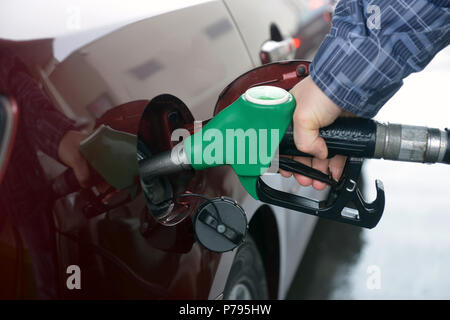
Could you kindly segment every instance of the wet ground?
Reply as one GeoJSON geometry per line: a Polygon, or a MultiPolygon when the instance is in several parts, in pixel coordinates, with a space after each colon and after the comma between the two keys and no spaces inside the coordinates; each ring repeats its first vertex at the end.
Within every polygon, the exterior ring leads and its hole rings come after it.
{"type": "MultiPolygon", "coordinates": [[[[386,193],[386,205],[384,215],[378,226],[371,231],[324,220],[319,221],[298,270],[288,295],[288,299],[450,299],[450,165],[427,165],[378,160],[367,161],[364,170],[365,192],[370,201],[375,196],[374,179],[378,178],[383,181],[386,193]]],[[[441,128],[450,127],[450,46],[445,51],[440,52],[424,71],[407,78],[403,87],[383,108],[375,118],[379,121],[429,126],[441,128]]]]}

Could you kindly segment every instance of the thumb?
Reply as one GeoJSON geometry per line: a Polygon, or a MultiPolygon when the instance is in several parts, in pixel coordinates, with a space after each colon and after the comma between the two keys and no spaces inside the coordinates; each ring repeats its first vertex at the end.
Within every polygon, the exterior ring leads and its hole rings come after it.
{"type": "Polygon", "coordinates": [[[301,151],[309,154],[319,159],[326,159],[328,154],[327,146],[323,138],[319,137],[319,129],[313,129],[305,127],[297,124],[294,132],[294,139],[297,149],[301,151]]]}

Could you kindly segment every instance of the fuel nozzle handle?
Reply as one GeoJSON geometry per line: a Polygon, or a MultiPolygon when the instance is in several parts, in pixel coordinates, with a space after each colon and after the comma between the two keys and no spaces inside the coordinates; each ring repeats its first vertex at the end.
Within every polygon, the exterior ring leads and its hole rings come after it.
{"type": "MultiPolygon", "coordinates": [[[[354,118],[339,118],[332,124],[321,129],[319,134],[326,142],[328,149],[328,157],[338,155],[360,158],[386,159],[390,160],[427,163],[443,163],[450,164],[450,132],[447,128],[445,131],[433,128],[396,124],[385,124],[370,119],[354,118]]],[[[175,173],[179,171],[192,169],[185,151],[184,144],[180,143],[172,150],[153,156],[155,157],[139,162],[141,177],[148,177],[175,173]]],[[[292,123],[286,131],[279,145],[279,155],[286,155],[311,157],[311,155],[302,152],[297,149],[294,142],[293,129],[292,123]]]]}
{"type": "MultiPolygon", "coordinates": [[[[385,124],[370,119],[354,118],[339,118],[332,124],[321,129],[319,134],[325,141],[328,148],[328,158],[338,154],[354,157],[368,158],[427,163],[445,163],[450,164],[450,134],[447,128],[445,131],[437,129],[418,126],[413,126],[397,124],[385,124]]],[[[287,130],[280,144],[279,151],[280,155],[311,156],[297,150],[294,141],[292,123],[287,130]]]]}

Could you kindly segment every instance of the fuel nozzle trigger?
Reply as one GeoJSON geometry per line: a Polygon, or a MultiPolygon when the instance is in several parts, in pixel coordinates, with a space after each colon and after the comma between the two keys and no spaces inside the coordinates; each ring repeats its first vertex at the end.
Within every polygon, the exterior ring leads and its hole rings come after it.
{"type": "Polygon", "coordinates": [[[385,196],[383,184],[380,180],[376,180],[376,187],[377,195],[375,200],[368,204],[364,199],[358,187],[357,182],[360,175],[363,162],[363,158],[359,158],[349,157],[347,161],[342,175],[339,181],[333,180],[331,176],[293,160],[288,158],[280,157],[279,162],[280,169],[296,173],[327,183],[331,187],[327,200],[319,201],[274,189],[265,183],[260,177],[257,182],[257,191],[259,199],[264,202],[282,207],[328,219],[371,229],[377,225],[383,214],[385,203],[385,196]],[[354,208],[350,207],[352,204],[354,208]]]}

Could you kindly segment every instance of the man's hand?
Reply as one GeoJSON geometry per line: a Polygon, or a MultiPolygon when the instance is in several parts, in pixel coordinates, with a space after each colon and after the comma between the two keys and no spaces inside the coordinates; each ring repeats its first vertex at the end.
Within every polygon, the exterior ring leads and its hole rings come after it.
{"type": "MultiPolygon", "coordinates": [[[[291,91],[296,100],[297,105],[293,116],[294,128],[294,139],[297,149],[303,152],[313,155],[315,158],[299,157],[294,157],[295,160],[328,174],[330,170],[332,175],[336,181],[340,178],[345,164],[346,158],[343,156],[336,156],[327,160],[328,152],[325,141],[319,135],[319,129],[330,124],[344,112],[331,100],[326,96],[309,76],[296,85],[291,91]]],[[[294,175],[298,183],[304,186],[308,186],[312,184],[315,189],[320,190],[325,188],[326,184],[298,174],[294,175]]],[[[290,177],[292,173],[280,170],[280,173],[285,177],[290,177]]]]}
{"type": "Polygon", "coordinates": [[[62,163],[73,169],[76,177],[81,187],[85,188],[89,186],[89,181],[90,175],[88,163],[81,153],[79,149],[80,143],[87,135],[77,131],[70,130],[64,135],[59,144],[58,149],[58,156],[62,163]]]}

